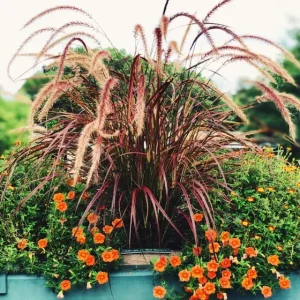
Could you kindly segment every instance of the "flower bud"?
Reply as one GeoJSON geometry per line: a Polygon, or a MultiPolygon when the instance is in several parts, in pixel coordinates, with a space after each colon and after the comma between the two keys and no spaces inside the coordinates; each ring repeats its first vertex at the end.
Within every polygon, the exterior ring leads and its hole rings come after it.
{"type": "Polygon", "coordinates": [[[63,291],[60,291],[58,295],[57,296],[58,299],[63,299],[64,298],[63,291]]]}

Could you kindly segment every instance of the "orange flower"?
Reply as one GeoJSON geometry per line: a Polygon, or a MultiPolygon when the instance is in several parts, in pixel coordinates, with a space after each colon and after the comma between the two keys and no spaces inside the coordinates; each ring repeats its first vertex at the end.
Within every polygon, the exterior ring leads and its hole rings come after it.
{"type": "Polygon", "coordinates": [[[258,240],[259,239],[261,239],[261,236],[257,235],[255,235],[254,238],[258,240]]]}
{"type": "Polygon", "coordinates": [[[87,266],[91,266],[95,265],[95,257],[93,255],[89,255],[85,261],[85,262],[87,266]]]}
{"type": "Polygon", "coordinates": [[[160,260],[158,260],[154,265],[154,270],[159,272],[163,272],[165,270],[166,264],[166,263],[160,260]]]}
{"type": "Polygon", "coordinates": [[[75,195],[75,192],[74,191],[70,191],[67,196],[67,199],[70,200],[74,199],[75,195]]]}
{"type": "Polygon", "coordinates": [[[220,266],[225,269],[226,268],[227,268],[231,267],[231,260],[229,258],[225,258],[220,262],[220,266]]]}
{"type": "Polygon", "coordinates": [[[19,249],[23,250],[26,246],[28,242],[26,239],[22,238],[18,243],[17,246],[19,249]]]}
{"type": "Polygon", "coordinates": [[[198,278],[198,282],[203,285],[207,282],[207,278],[204,276],[200,278],[198,278]]]}
{"type": "Polygon", "coordinates": [[[297,182],[296,185],[298,187],[300,187],[300,182],[297,182]]]}
{"type": "Polygon", "coordinates": [[[77,235],[76,237],[76,241],[81,244],[84,244],[86,242],[86,238],[83,234],[81,235],[77,235]]]}
{"type": "Polygon", "coordinates": [[[195,293],[195,297],[197,297],[194,299],[206,300],[208,296],[207,295],[203,289],[204,288],[198,288],[195,293]]]}
{"type": "Polygon", "coordinates": [[[211,261],[207,263],[207,270],[210,271],[217,272],[219,265],[215,260],[211,260],[211,261]]]}
{"type": "Polygon", "coordinates": [[[65,182],[70,186],[75,186],[75,180],[73,179],[69,179],[65,182]]]}
{"type": "Polygon", "coordinates": [[[91,195],[87,192],[84,192],[82,196],[83,201],[84,200],[88,200],[90,196],[91,195]]]}
{"type": "Polygon", "coordinates": [[[227,231],[223,231],[220,236],[220,238],[223,244],[227,243],[228,241],[229,243],[230,237],[230,233],[227,231]]]}
{"type": "Polygon", "coordinates": [[[61,193],[56,193],[55,195],[54,193],[53,199],[54,201],[59,203],[60,202],[64,201],[65,200],[65,196],[61,193]]]}
{"type": "Polygon", "coordinates": [[[75,236],[76,237],[80,235],[83,235],[83,229],[81,228],[76,227],[72,229],[72,236],[75,236]]]}
{"type": "Polygon", "coordinates": [[[238,255],[239,251],[239,248],[234,248],[233,250],[233,254],[236,255],[238,255]]]}
{"type": "Polygon", "coordinates": [[[61,212],[63,212],[67,210],[68,206],[66,202],[59,202],[57,203],[56,204],[56,209],[60,211],[61,212]]]}
{"type": "Polygon", "coordinates": [[[225,270],[223,270],[222,273],[222,277],[226,279],[230,279],[231,277],[231,272],[227,269],[225,270]]]}
{"type": "Polygon", "coordinates": [[[96,280],[97,280],[99,284],[103,284],[107,282],[108,282],[108,273],[106,272],[98,272],[96,276],[96,280]]]}
{"type": "Polygon", "coordinates": [[[260,187],[258,187],[257,190],[257,192],[263,193],[264,192],[264,188],[260,187]]]}
{"type": "Polygon", "coordinates": [[[188,299],[191,300],[197,300],[200,298],[195,294],[193,295],[188,299]]]}
{"type": "Polygon", "coordinates": [[[166,289],[161,286],[155,286],[153,289],[153,296],[156,298],[163,299],[166,293],[166,289]]]}
{"type": "Polygon", "coordinates": [[[279,279],[279,284],[281,289],[289,289],[291,286],[290,280],[286,278],[283,276],[282,275],[279,279]]]}
{"type": "Polygon", "coordinates": [[[194,214],[193,218],[195,222],[201,222],[203,219],[203,214],[199,213],[195,213],[197,214],[194,214]]]}
{"type": "Polygon", "coordinates": [[[214,253],[215,251],[215,253],[219,252],[220,247],[219,243],[213,242],[215,243],[209,243],[209,251],[210,253],[214,253]]]}
{"type": "Polygon", "coordinates": [[[47,239],[40,239],[37,243],[39,248],[46,248],[48,243],[47,239]]]}
{"type": "Polygon", "coordinates": [[[247,220],[243,220],[242,222],[241,220],[241,224],[246,227],[249,226],[250,222],[246,221],[247,220]]]}
{"type": "Polygon", "coordinates": [[[246,276],[243,280],[241,285],[247,290],[248,290],[252,289],[254,285],[252,279],[247,277],[246,276]]]}
{"type": "Polygon", "coordinates": [[[280,261],[277,255],[272,255],[267,258],[268,263],[272,265],[277,266],[279,265],[280,261]]]}
{"type": "Polygon", "coordinates": [[[211,229],[207,230],[205,233],[205,237],[210,241],[214,241],[216,239],[217,235],[216,231],[211,229]]]}
{"type": "Polygon", "coordinates": [[[247,273],[248,278],[252,279],[256,279],[257,277],[257,273],[255,269],[253,268],[252,268],[248,270],[247,273]]]}
{"type": "Polygon", "coordinates": [[[261,289],[261,292],[265,299],[266,298],[270,298],[272,295],[272,290],[271,288],[267,286],[263,286],[261,289]]]}
{"type": "Polygon", "coordinates": [[[62,225],[68,220],[65,218],[60,218],[59,221],[61,224],[62,225]]]}
{"type": "Polygon", "coordinates": [[[166,265],[167,265],[167,260],[165,256],[160,256],[159,260],[166,265]]]}
{"type": "Polygon", "coordinates": [[[77,255],[78,259],[85,262],[89,256],[90,254],[88,251],[83,249],[84,250],[79,250],[77,255]]]}
{"type": "Polygon", "coordinates": [[[290,189],[287,191],[291,194],[295,194],[296,192],[296,190],[294,189],[290,189]]]}
{"type": "Polygon", "coordinates": [[[224,288],[231,288],[231,286],[230,282],[228,278],[221,277],[219,280],[220,284],[221,287],[224,288]]]}
{"type": "Polygon", "coordinates": [[[207,273],[207,277],[211,279],[214,279],[216,277],[216,273],[212,271],[210,271],[207,273]]]}
{"type": "Polygon", "coordinates": [[[250,257],[256,257],[257,255],[257,250],[256,250],[252,247],[248,247],[245,249],[245,253],[250,257]]]}
{"type": "Polygon", "coordinates": [[[112,255],[111,251],[104,251],[101,255],[102,258],[104,262],[112,262],[113,260],[113,253],[112,255]]]}
{"type": "Polygon", "coordinates": [[[198,265],[197,265],[193,267],[192,267],[190,271],[193,278],[201,278],[203,276],[204,270],[203,268],[198,265]]]}
{"type": "Polygon", "coordinates": [[[254,202],[255,200],[255,198],[253,197],[248,197],[247,200],[249,202],[254,202]]]}
{"type": "Polygon", "coordinates": [[[277,247],[276,247],[279,251],[283,251],[283,247],[281,245],[277,245],[277,247]]]}
{"type": "Polygon", "coordinates": [[[90,213],[87,218],[89,222],[89,223],[93,224],[97,223],[99,217],[95,214],[94,213],[90,213]]]}
{"type": "Polygon", "coordinates": [[[122,219],[116,218],[112,223],[113,226],[117,228],[121,228],[123,225],[123,223],[122,219]]]}
{"type": "Polygon", "coordinates": [[[71,282],[68,280],[63,280],[60,284],[60,286],[62,290],[63,291],[67,291],[67,290],[71,289],[71,282]]]}
{"type": "Polygon", "coordinates": [[[189,281],[190,279],[191,273],[187,270],[185,269],[183,270],[178,273],[179,279],[180,281],[185,282],[189,281]]]}
{"type": "Polygon", "coordinates": [[[240,239],[238,238],[231,238],[229,241],[229,245],[234,249],[239,248],[241,244],[240,241],[240,239]]]}
{"type": "Polygon", "coordinates": [[[197,246],[193,247],[193,254],[197,256],[199,256],[201,254],[202,248],[200,247],[195,247],[197,246]]]}
{"type": "Polygon", "coordinates": [[[119,257],[119,251],[115,249],[112,249],[111,251],[113,260],[117,260],[119,257]]]}
{"type": "Polygon", "coordinates": [[[217,293],[217,299],[223,299],[224,298],[222,293],[217,293]]]}
{"type": "Polygon", "coordinates": [[[204,290],[206,294],[211,295],[209,294],[214,294],[215,292],[215,284],[210,282],[207,282],[204,286],[203,290],[204,290]]]}
{"type": "Polygon", "coordinates": [[[99,232],[99,228],[95,226],[90,229],[90,233],[94,235],[95,233],[99,232]]]}
{"type": "Polygon", "coordinates": [[[95,233],[93,237],[94,243],[97,244],[103,244],[105,239],[105,235],[104,235],[100,233],[95,233]]]}
{"type": "Polygon", "coordinates": [[[179,256],[171,256],[169,260],[170,263],[172,267],[176,267],[180,265],[181,264],[181,260],[179,256]]]}
{"type": "Polygon", "coordinates": [[[185,286],[184,287],[185,292],[189,293],[193,293],[194,291],[192,288],[185,286]]]}
{"type": "Polygon", "coordinates": [[[268,187],[268,189],[267,187],[268,191],[273,192],[276,190],[272,187],[268,187]]]}
{"type": "Polygon", "coordinates": [[[106,224],[103,228],[104,233],[106,234],[110,234],[113,230],[113,226],[107,225],[106,224]]]}
{"type": "Polygon", "coordinates": [[[271,225],[268,226],[269,231],[273,232],[275,229],[275,227],[271,225]]]}

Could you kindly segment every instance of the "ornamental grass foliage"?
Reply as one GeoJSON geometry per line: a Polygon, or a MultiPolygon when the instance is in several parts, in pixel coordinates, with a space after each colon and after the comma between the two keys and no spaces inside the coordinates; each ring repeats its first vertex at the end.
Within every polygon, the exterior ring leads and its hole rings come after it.
{"type": "MultiPolygon", "coordinates": [[[[243,107],[239,107],[231,98],[212,84],[211,79],[202,77],[202,71],[214,62],[219,62],[222,68],[237,61],[244,61],[259,70],[264,79],[252,83],[262,91],[259,101],[273,101],[289,126],[291,138],[295,139],[295,128],[288,106],[300,107],[293,96],[277,92],[274,86],[278,77],[287,82],[294,84],[292,77],[277,63],[251,49],[246,42],[254,40],[270,45],[280,50],[296,67],[300,65],[293,55],[265,38],[249,35],[239,35],[224,25],[211,21],[215,12],[231,1],[225,0],[216,5],[202,20],[184,11],[168,17],[167,12],[168,0],[164,9],[163,15],[154,28],[153,43],[151,48],[141,24],[135,25],[134,34],[137,45],[133,56],[125,55],[113,47],[108,51],[101,48],[99,37],[108,38],[98,24],[87,12],[72,6],[59,6],[45,10],[28,21],[23,28],[28,28],[47,15],[54,15],[59,11],[73,11],[79,19],[56,27],[48,27],[35,30],[21,45],[9,63],[8,72],[20,56],[34,58],[34,67],[42,62],[47,64],[45,70],[51,80],[42,88],[33,101],[28,129],[35,135],[31,143],[15,150],[7,159],[0,176],[0,182],[3,190],[1,203],[12,202],[14,208],[5,214],[22,220],[18,233],[11,236],[11,246],[16,255],[47,240],[47,248],[55,238],[54,223],[66,229],[66,243],[61,248],[62,254],[56,258],[60,267],[60,256],[69,259],[68,263],[80,266],[86,262],[77,257],[78,251],[85,250],[99,263],[97,270],[103,272],[104,260],[110,260],[114,254],[100,245],[103,238],[107,247],[131,248],[167,247],[180,249],[183,244],[201,246],[201,238],[195,213],[201,213],[208,230],[216,230],[216,213],[211,192],[218,188],[223,190],[218,199],[225,205],[229,200],[224,163],[241,155],[226,148],[232,141],[256,150],[244,135],[238,135],[235,131],[236,126],[247,122],[243,107]],[[47,40],[36,53],[25,53],[25,46],[39,35],[48,35],[47,40]],[[25,211],[32,210],[32,215],[40,211],[48,223],[28,223],[23,227],[25,211]],[[170,32],[177,29],[180,19],[188,23],[182,35],[178,34],[177,40],[169,39],[170,32]],[[18,170],[23,168],[30,174],[14,191],[14,180],[18,180],[18,170]],[[91,220],[101,224],[99,235],[95,238],[89,233],[91,220]],[[222,32],[228,39],[219,46],[214,40],[214,33],[222,32]],[[30,228],[41,224],[45,227],[42,235],[30,228]],[[60,54],[53,53],[56,46],[64,42],[65,46],[60,54]],[[82,228],[83,234],[69,235],[75,227],[82,228]],[[88,48],[88,40],[97,43],[97,48],[88,48]],[[121,238],[106,238],[116,232],[121,238]],[[205,51],[200,45],[205,45],[209,48],[205,51]],[[76,43],[82,47],[71,48],[76,43]],[[33,240],[27,237],[33,233],[33,240]]],[[[78,277],[63,268],[58,278],[70,281],[71,285],[90,281],[83,273],[78,277]]],[[[71,286],[65,281],[59,286],[55,277],[50,285],[62,291],[71,286]]],[[[98,278],[99,283],[105,281],[106,275],[101,273],[98,278]]],[[[46,256],[55,252],[45,250],[46,256]]],[[[157,294],[162,293],[163,289],[157,289],[157,294]]]]}

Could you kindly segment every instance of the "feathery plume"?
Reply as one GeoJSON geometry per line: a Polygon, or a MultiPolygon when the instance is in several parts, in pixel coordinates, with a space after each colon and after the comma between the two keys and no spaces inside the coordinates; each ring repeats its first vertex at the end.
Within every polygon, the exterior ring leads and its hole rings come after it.
{"type": "Polygon", "coordinates": [[[164,38],[166,38],[168,29],[169,19],[167,16],[163,15],[161,18],[160,22],[160,26],[161,32],[164,38]]]}
{"type": "Polygon", "coordinates": [[[99,179],[99,175],[97,171],[98,168],[101,160],[102,151],[103,151],[102,139],[103,138],[99,137],[93,147],[92,156],[92,164],[89,170],[89,172],[87,178],[86,184],[89,185],[90,181],[94,175],[95,183],[98,183],[99,179]]]}
{"type": "Polygon", "coordinates": [[[137,137],[141,135],[144,127],[145,104],[145,76],[143,75],[141,75],[138,80],[137,95],[137,99],[135,107],[135,114],[134,121],[136,125],[137,129],[137,137]]]}
{"type": "Polygon", "coordinates": [[[160,29],[160,28],[157,27],[154,32],[156,41],[156,45],[157,57],[156,65],[158,73],[161,74],[161,66],[162,48],[162,33],[160,29]]]}
{"type": "Polygon", "coordinates": [[[150,57],[148,49],[147,42],[144,31],[143,27],[139,24],[136,24],[134,30],[134,35],[136,39],[139,34],[140,36],[143,44],[146,57],[149,62],[152,61],[150,57]]]}
{"type": "MultiPolygon", "coordinates": [[[[102,63],[102,59],[107,58],[106,59],[110,58],[110,56],[108,52],[103,50],[99,50],[101,51],[97,51],[94,55],[91,62],[91,66],[89,72],[89,74],[93,73],[94,68],[97,63],[98,59],[101,59],[100,63],[99,64],[101,71],[102,69],[106,70],[106,68],[104,64],[102,63]]],[[[107,73],[108,75],[108,70],[107,73]]]]}
{"type": "Polygon", "coordinates": [[[231,1],[233,0],[224,0],[222,1],[213,7],[214,8],[210,10],[206,16],[203,21],[203,23],[208,22],[209,18],[220,8],[231,1]]]}

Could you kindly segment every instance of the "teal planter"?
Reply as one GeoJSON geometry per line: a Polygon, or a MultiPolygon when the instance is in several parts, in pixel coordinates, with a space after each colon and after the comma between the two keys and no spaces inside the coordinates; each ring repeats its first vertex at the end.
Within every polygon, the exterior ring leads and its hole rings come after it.
{"type": "MultiPolygon", "coordinates": [[[[110,275],[110,283],[101,286],[97,284],[92,289],[88,290],[84,288],[75,288],[70,291],[65,293],[65,299],[74,300],[154,300],[152,293],[153,286],[158,285],[160,282],[154,282],[152,272],[147,270],[134,270],[130,271],[117,272],[110,275]]],[[[0,300],[53,300],[57,299],[55,294],[48,288],[44,288],[45,280],[36,276],[14,275],[0,275],[0,300]]],[[[288,290],[280,290],[273,294],[272,300],[296,300],[300,299],[300,274],[293,274],[289,276],[292,283],[292,288],[288,290]]],[[[230,291],[228,293],[228,300],[259,300],[266,299],[261,295],[254,295],[250,293],[243,294],[230,291]]],[[[175,278],[169,282],[169,286],[176,285],[177,279],[175,278]]]]}

